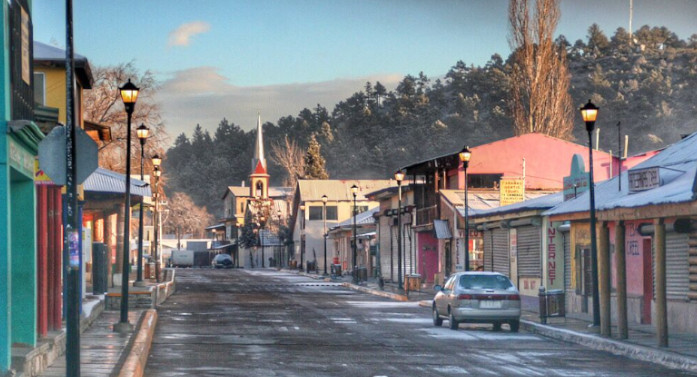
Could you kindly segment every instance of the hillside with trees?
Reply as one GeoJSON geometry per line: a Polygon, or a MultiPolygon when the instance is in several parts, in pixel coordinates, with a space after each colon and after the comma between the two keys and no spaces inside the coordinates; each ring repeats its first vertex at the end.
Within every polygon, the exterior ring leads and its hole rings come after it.
{"type": "MultiPolygon", "coordinates": [[[[397,168],[423,159],[456,151],[466,144],[473,146],[526,132],[514,127],[517,110],[513,107],[512,84],[517,73],[515,65],[526,46],[520,45],[505,59],[496,53],[484,66],[475,66],[458,60],[443,78],[429,78],[422,73],[405,76],[394,90],[389,91],[380,83],[367,83],[350,97],[339,102],[331,111],[320,105],[263,125],[267,151],[272,185],[292,184],[298,176],[308,173],[306,167],[293,166],[292,161],[316,163],[318,159],[304,156],[313,142],[312,150],[320,150],[329,178],[382,178],[390,176],[397,168]],[[293,145],[298,150],[288,151],[288,145],[293,145]]],[[[683,135],[695,131],[697,110],[697,33],[684,41],[664,27],[641,27],[632,35],[620,27],[609,37],[595,24],[589,27],[587,39],[571,42],[560,35],[549,48],[565,56],[568,71],[572,129],[565,137],[584,145],[588,140],[576,110],[590,98],[601,109],[597,126],[600,130],[600,149],[617,151],[617,123],[621,122],[622,134],[629,136],[629,155],[660,148],[676,141],[683,135]]],[[[247,131],[223,118],[212,136],[198,124],[191,136],[180,134],[167,154],[164,166],[168,179],[168,192],[186,192],[198,206],[204,206],[217,217],[222,215],[222,196],[227,186],[238,185],[249,176],[256,130],[247,131]]]]}

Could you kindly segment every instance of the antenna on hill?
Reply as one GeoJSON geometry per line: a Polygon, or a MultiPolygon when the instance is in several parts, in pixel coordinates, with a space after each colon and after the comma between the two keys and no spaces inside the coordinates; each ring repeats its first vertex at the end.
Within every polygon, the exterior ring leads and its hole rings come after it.
{"type": "Polygon", "coordinates": [[[628,24],[629,30],[628,28],[629,36],[629,41],[630,45],[632,45],[633,39],[632,20],[633,16],[633,0],[629,0],[629,26],[628,24]]]}

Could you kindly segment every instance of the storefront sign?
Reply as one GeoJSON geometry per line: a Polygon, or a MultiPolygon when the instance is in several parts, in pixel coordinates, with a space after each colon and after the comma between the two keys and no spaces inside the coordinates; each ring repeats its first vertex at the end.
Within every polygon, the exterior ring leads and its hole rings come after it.
{"type": "Polygon", "coordinates": [[[556,227],[561,223],[553,223],[547,230],[547,277],[545,285],[547,289],[563,289],[563,276],[564,262],[563,239],[561,232],[556,227]]]}
{"type": "Polygon", "coordinates": [[[9,157],[11,166],[15,168],[30,177],[34,177],[34,155],[33,155],[20,145],[10,138],[9,139],[9,157]]]}
{"type": "Polygon", "coordinates": [[[500,206],[512,204],[524,201],[525,187],[525,180],[521,178],[501,178],[500,183],[500,206]]]}
{"type": "Polygon", "coordinates": [[[27,85],[31,85],[30,55],[30,42],[29,38],[30,32],[30,22],[28,13],[21,7],[21,71],[22,79],[27,85]]]}
{"type": "Polygon", "coordinates": [[[628,175],[629,189],[631,192],[635,192],[647,190],[659,187],[660,185],[660,176],[658,167],[653,167],[655,168],[650,168],[637,170],[633,170],[629,171],[628,175]]]}
{"type": "Polygon", "coordinates": [[[525,296],[538,296],[539,292],[540,280],[539,278],[525,277],[520,277],[519,282],[519,286],[518,288],[521,294],[525,296]]]}

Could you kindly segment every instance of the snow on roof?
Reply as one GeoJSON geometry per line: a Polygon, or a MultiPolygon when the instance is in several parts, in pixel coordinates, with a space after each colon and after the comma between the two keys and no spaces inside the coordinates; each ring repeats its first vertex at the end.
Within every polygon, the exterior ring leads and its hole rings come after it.
{"type": "Polygon", "coordinates": [[[521,211],[538,210],[542,210],[551,208],[563,201],[563,192],[558,192],[550,194],[536,197],[520,202],[504,206],[488,209],[477,210],[474,214],[468,213],[468,216],[473,217],[484,217],[494,215],[499,215],[521,211]]]}
{"type": "MultiPolygon", "coordinates": [[[[125,175],[101,168],[97,168],[85,181],[83,187],[86,192],[125,194],[125,175]]],[[[131,178],[130,182],[131,190],[130,188],[131,195],[137,196],[150,197],[151,193],[150,185],[137,179],[131,178]]]]}
{"type": "MultiPolygon", "coordinates": [[[[596,183],[595,190],[596,210],[608,210],[618,208],[631,208],[651,205],[670,204],[688,202],[695,200],[693,189],[697,172],[697,132],[668,147],[651,158],[622,173],[621,177],[615,177],[600,183],[596,183]],[[661,185],[657,188],[636,192],[629,192],[628,174],[635,171],[652,167],[660,168],[661,185]],[[619,190],[617,179],[621,179],[622,191],[619,190]]],[[[555,207],[543,213],[543,215],[554,215],[589,211],[590,191],[585,191],[576,198],[562,203],[555,207]]]]}
{"type": "Polygon", "coordinates": [[[366,200],[365,194],[371,192],[392,186],[396,186],[396,181],[392,180],[310,180],[302,179],[298,181],[300,200],[305,201],[321,200],[323,195],[327,196],[329,201],[348,201],[353,200],[353,195],[350,188],[355,184],[358,188],[357,199],[362,201],[366,200]]]}
{"type": "MultiPolygon", "coordinates": [[[[379,207],[375,207],[356,215],[356,224],[366,225],[375,223],[375,219],[373,215],[379,211],[379,207]]],[[[348,226],[353,226],[353,217],[348,218],[350,219],[345,220],[338,224],[332,228],[336,228],[348,226]]]]}

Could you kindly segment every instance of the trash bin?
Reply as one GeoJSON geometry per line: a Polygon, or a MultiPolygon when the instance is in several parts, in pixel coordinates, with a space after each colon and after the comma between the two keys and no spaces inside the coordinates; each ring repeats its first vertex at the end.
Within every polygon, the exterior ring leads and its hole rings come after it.
{"type": "Polygon", "coordinates": [[[556,317],[565,317],[565,295],[563,290],[559,289],[545,291],[545,289],[542,285],[539,289],[539,299],[540,319],[543,324],[547,322],[547,318],[556,317]]]}
{"type": "Polygon", "coordinates": [[[331,275],[336,277],[341,276],[342,272],[342,268],[341,264],[332,264],[331,267],[331,275]]]}
{"type": "Polygon", "coordinates": [[[306,272],[315,271],[316,269],[316,262],[314,261],[309,261],[307,262],[306,263],[306,268],[307,266],[306,272]]]}
{"type": "Polygon", "coordinates": [[[421,282],[421,275],[419,274],[411,274],[405,276],[405,289],[407,292],[410,291],[416,291],[420,290],[421,282]]]}
{"type": "Polygon", "coordinates": [[[365,267],[357,267],[356,270],[357,276],[357,280],[359,283],[362,282],[367,282],[368,275],[367,272],[367,268],[365,267]]]}
{"type": "Polygon", "coordinates": [[[107,246],[103,243],[93,243],[92,252],[92,276],[93,294],[98,295],[104,294],[108,289],[108,267],[107,246]]]}

